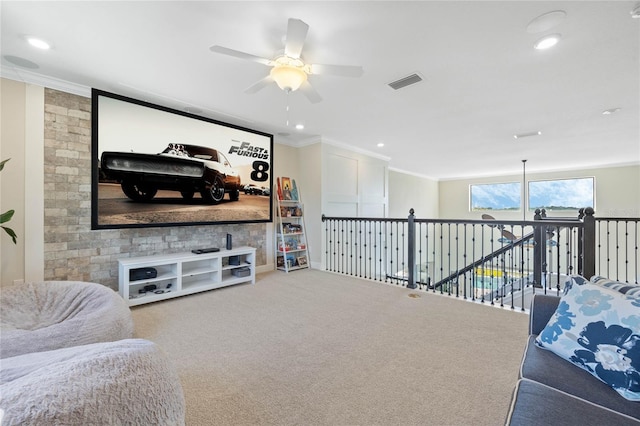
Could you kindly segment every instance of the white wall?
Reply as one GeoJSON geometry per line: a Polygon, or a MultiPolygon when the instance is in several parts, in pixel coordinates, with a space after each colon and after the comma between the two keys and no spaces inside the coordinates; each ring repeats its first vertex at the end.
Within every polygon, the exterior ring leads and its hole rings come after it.
{"type": "MultiPolygon", "coordinates": [[[[415,208],[416,218],[437,218],[478,219],[481,215],[468,209],[469,185],[473,183],[491,183],[522,180],[520,175],[446,181],[439,182],[398,171],[388,171],[388,161],[325,143],[319,142],[299,148],[278,144],[274,146],[274,176],[288,176],[298,180],[304,207],[311,264],[321,268],[324,251],[321,215],[343,215],[367,217],[407,217],[410,208],[415,208]]],[[[18,245],[14,245],[4,231],[0,237],[0,285],[6,285],[20,279],[35,280],[42,279],[44,264],[43,198],[44,190],[43,150],[44,142],[44,88],[1,78],[1,118],[0,159],[12,158],[0,175],[0,212],[15,208],[16,214],[8,225],[18,233],[18,245]]],[[[526,175],[529,180],[594,176],[596,180],[596,216],[640,217],[640,166],[623,167],[534,174],[526,175]]],[[[267,263],[274,262],[274,232],[272,224],[266,224],[264,230],[267,235],[267,263]]],[[[522,219],[522,212],[495,213],[498,219],[522,219]]]]}
{"type": "Polygon", "coordinates": [[[1,275],[3,285],[9,284],[12,279],[22,278],[24,267],[24,175],[23,171],[25,158],[24,147],[24,126],[16,125],[24,122],[26,96],[24,84],[8,80],[1,79],[2,104],[1,117],[2,122],[0,152],[0,160],[11,159],[0,174],[0,212],[5,212],[12,209],[16,211],[12,220],[4,225],[13,229],[18,236],[18,244],[14,245],[8,235],[3,230],[0,235],[0,253],[2,274],[1,275]]]}
{"type": "Polygon", "coordinates": [[[306,228],[306,235],[308,248],[310,266],[318,269],[322,268],[321,259],[321,254],[323,249],[322,236],[323,223],[321,219],[322,213],[321,195],[322,193],[322,143],[314,143],[298,149],[298,153],[297,162],[300,168],[299,173],[300,179],[297,180],[300,197],[304,205],[304,220],[306,228]]]}
{"type": "Polygon", "coordinates": [[[386,217],[388,213],[388,161],[376,158],[329,144],[322,143],[322,201],[323,213],[328,216],[371,217],[386,217]]]}
{"type": "Polygon", "coordinates": [[[13,229],[18,237],[16,245],[11,239],[3,230],[0,236],[0,285],[10,285],[16,280],[41,280],[43,276],[44,250],[43,219],[44,215],[43,190],[44,100],[44,88],[37,86],[29,85],[12,80],[0,79],[1,113],[0,159],[11,159],[0,174],[0,213],[13,209],[15,213],[12,220],[4,225],[13,229]]]}
{"type": "Polygon", "coordinates": [[[283,144],[276,143],[274,146],[274,185],[275,183],[275,177],[285,176],[294,178],[299,175],[298,152],[298,148],[283,144]]]}
{"type": "MultiPolygon", "coordinates": [[[[298,182],[297,177],[299,173],[298,149],[288,145],[275,143],[274,147],[273,162],[274,166],[273,175],[273,183],[275,187],[276,178],[284,176],[294,178],[298,182]]],[[[273,196],[274,211],[273,214],[273,222],[266,224],[265,231],[267,234],[267,251],[266,260],[268,264],[275,265],[275,231],[277,223],[277,217],[275,213],[275,209],[277,205],[274,188],[271,189],[273,196]]]]}
{"type": "Polygon", "coordinates": [[[409,214],[410,209],[413,208],[415,212],[415,217],[419,219],[433,219],[439,217],[439,186],[438,181],[393,170],[389,170],[389,212],[388,216],[392,218],[406,218],[409,214]]]}
{"type": "MultiPolygon", "coordinates": [[[[527,181],[535,180],[595,177],[595,206],[596,216],[635,217],[640,216],[640,166],[628,166],[624,167],[601,168],[542,173],[526,174],[527,181]]],[[[439,185],[440,218],[463,219],[480,219],[481,212],[469,212],[469,185],[474,184],[509,182],[522,182],[523,175],[505,176],[442,181],[439,185]]],[[[509,220],[521,220],[523,216],[523,211],[511,212],[496,212],[490,213],[498,219],[509,220]]],[[[533,220],[533,213],[527,212],[526,216],[527,220],[533,220]]]]}
{"type": "MultiPolygon", "coordinates": [[[[590,177],[595,177],[595,217],[640,217],[640,166],[635,166],[615,167],[527,174],[526,180],[560,179],[590,177]]],[[[628,265],[638,264],[640,256],[635,248],[637,244],[632,234],[627,240],[625,226],[617,227],[614,223],[610,229],[604,227],[599,230],[597,253],[596,273],[623,280],[638,279],[632,269],[627,270],[628,265]],[[607,252],[606,256],[599,253],[600,245],[607,252]]],[[[455,219],[481,219],[482,212],[469,212],[469,185],[476,184],[522,181],[521,175],[487,178],[465,179],[440,182],[440,214],[442,218],[455,219]]],[[[508,212],[492,211],[491,215],[500,220],[523,220],[523,211],[508,212]]],[[[577,212],[553,212],[550,216],[577,217],[577,212]]],[[[533,220],[533,212],[526,212],[526,220],[533,220]]],[[[562,256],[561,264],[567,260],[562,256]]]]}
{"type": "MultiPolygon", "coordinates": [[[[389,205],[388,164],[387,160],[352,151],[336,145],[322,142],[321,153],[321,214],[331,217],[369,217],[382,218],[387,217],[389,205]]],[[[320,266],[324,265],[325,260],[326,242],[319,233],[318,237],[321,244],[315,246],[321,248],[321,253],[314,255],[314,260],[320,260],[320,266]]],[[[322,224],[321,233],[326,224],[322,224]]]]}
{"type": "MultiPolygon", "coordinates": [[[[42,280],[45,274],[44,267],[44,151],[44,118],[45,112],[44,87],[26,84],[12,80],[1,79],[1,120],[0,159],[11,158],[0,175],[0,211],[14,209],[16,212],[12,220],[6,225],[14,229],[18,236],[18,244],[14,245],[9,237],[4,231],[0,233],[0,285],[9,285],[16,281],[25,280],[29,281],[42,280]]],[[[298,159],[298,149],[275,143],[274,148],[274,176],[283,175],[297,176],[299,170],[298,159]]],[[[264,224],[264,230],[267,241],[267,264],[273,265],[274,259],[273,224],[264,224]]]]}

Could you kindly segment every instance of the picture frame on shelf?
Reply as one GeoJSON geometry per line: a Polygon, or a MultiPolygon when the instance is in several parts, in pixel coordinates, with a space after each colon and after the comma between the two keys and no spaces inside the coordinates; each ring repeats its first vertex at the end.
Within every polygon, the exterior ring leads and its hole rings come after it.
{"type": "Polygon", "coordinates": [[[281,201],[283,199],[282,196],[282,191],[280,181],[280,177],[277,177],[276,180],[276,189],[277,199],[281,201]]]}
{"type": "Polygon", "coordinates": [[[297,257],[298,266],[307,266],[307,257],[305,256],[301,256],[297,257]]]}
{"type": "Polygon", "coordinates": [[[291,200],[294,201],[299,201],[298,191],[295,179],[291,179],[291,200]]]}
{"type": "Polygon", "coordinates": [[[282,199],[285,200],[292,200],[291,189],[292,191],[292,186],[291,179],[288,177],[282,177],[282,199]]]}

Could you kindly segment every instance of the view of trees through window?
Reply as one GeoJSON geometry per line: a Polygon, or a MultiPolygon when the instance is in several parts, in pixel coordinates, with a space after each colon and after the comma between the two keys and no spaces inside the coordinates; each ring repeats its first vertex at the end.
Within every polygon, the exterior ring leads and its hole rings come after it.
{"type": "MultiPolygon", "coordinates": [[[[532,211],[539,208],[549,211],[576,210],[585,207],[594,207],[594,189],[595,185],[593,177],[585,178],[528,181],[528,208],[532,211]]],[[[479,184],[470,185],[470,211],[490,211],[494,210],[505,211],[517,211],[522,209],[521,190],[521,183],[517,182],[507,182],[509,183],[479,184]]]]}

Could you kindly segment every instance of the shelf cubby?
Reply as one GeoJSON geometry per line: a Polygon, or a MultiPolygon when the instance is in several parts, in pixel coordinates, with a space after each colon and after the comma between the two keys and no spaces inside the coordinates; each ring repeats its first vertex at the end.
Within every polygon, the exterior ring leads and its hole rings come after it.
{"type": "Polygon", "coordinates": [[[229,250],[223,249],[217,252],[199,254],[189,253],[180,253],[119,259],[119,293],[128,302],[129,306],[144,304],[232,285],[244,283],[255,284],[255,257],[256,249],[251,247],[241,247],[229,250]],[[141,268],[153,268],[157,272],[157,277],[138,280],[131,280],[131,271],[141,268]],[[239,268],[247,268],[248,274],[241,276],[235,276],[232,271],[239,268]],[[230,264],[229,259],[240,259],[240,265],[230,264]],[[143,292],[145,286],[155,286],[155,289],[143,292]]]}

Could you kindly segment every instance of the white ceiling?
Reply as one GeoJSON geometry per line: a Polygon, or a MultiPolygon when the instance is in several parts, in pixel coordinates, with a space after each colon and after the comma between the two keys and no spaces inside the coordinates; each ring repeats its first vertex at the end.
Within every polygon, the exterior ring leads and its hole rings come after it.
{"type": "Polygon", "coordinates": [[[200,115],[275,134],[276,142],[299,146],[321,140],[389,158],[391,168],[438,179],[519,173],[526,158],[528,172],[571,169],[640,163],[640,19],[630,18],[637,1],[464,1],[352,1],[221,2],[217,1],[32,2],[1,1],[1,48],[3,77],[81,92],[93,87],[182,110],[189,106],[203,110],[200,115]],[[268,74],[268,66],[210,52],[209,47],[215,44],[270,59],[283,45],[288,17],[301,19],[310,26],[302,58],[311,63],[363,66],[364,74],[360,79],[312,74],[309,79],[324,101],[313,105],[299,91],[287,95],[273,84],[253,95],[242,91],[268,74]],[[565,10],[566,18],[552,29],[532,35],[526,25],[540,15],[555,10],[565,10]],[[562,42],[548,51],[536,51],[532,46],[542,35],[561,32],[562,42]],[[421,83],[395,91],[386,85],[416,71],[426,79],[421,83]],[[42,37],[54,45],[49,51],[36,50],[25,42],[25,35],[42,37]],[[541,131],[543,135],[515,140],[512,134],[541,131]],[[16,57],[33,63],[37,68],[15,66],[16,57]],[[620,108],[616,114],[602,115],[602,110],[620,108]],[[296,122],[306,125],[302,132],[293,127],[296,122]]]}

